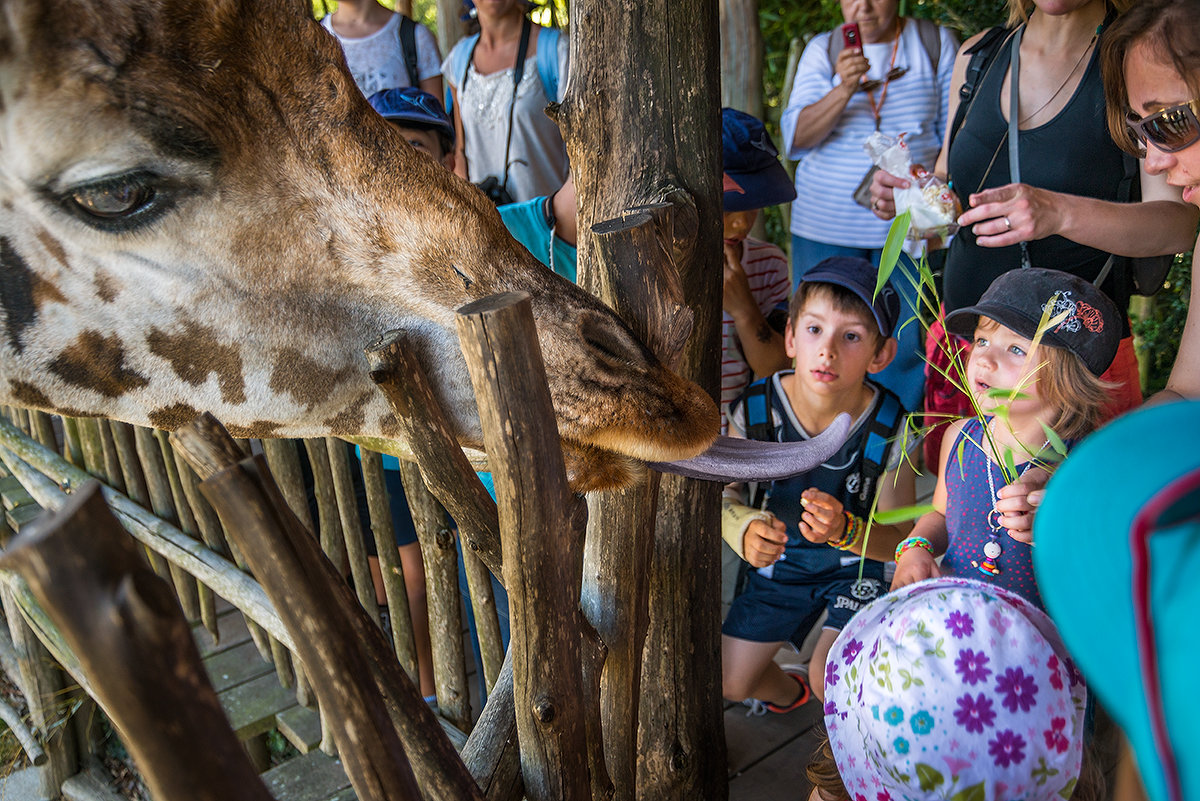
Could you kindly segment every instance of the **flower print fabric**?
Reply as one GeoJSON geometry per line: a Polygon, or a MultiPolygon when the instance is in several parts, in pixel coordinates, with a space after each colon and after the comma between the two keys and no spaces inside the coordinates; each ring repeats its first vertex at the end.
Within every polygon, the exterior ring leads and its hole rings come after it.
{"type": "Polygon", "coordinates": [[[942,578],[910,585],[875,601],[859,611],[835,641],[827,668],[825,719],[835,759],[850,797],[912,799],[965,797],[987,801],[1062,801],[1080,773],[1086,691],[1049,618],[1020,596],[981,582],[960,578],[942,578]]]}

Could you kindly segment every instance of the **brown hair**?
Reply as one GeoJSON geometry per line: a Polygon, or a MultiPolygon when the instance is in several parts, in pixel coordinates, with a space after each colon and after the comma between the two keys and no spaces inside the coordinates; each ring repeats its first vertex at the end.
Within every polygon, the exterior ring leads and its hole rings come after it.
{"type": "Polygon", "coordinates": [[[889,338],[882,335],[872,309],[854,292],[840,285],[818,281],[801,283],[792,297],[789,306],[788,327],[794,327],[800,315],[806,306],[809,299],[816,296],[822,295],[828,298],[836,311],[857,316],[864,324],[875,338],[875,353],[877,354],[889,338]]]}
{"type": "MultiPolygon", "coordinates": [[[[1066,349],[1054,346],[1042,339],[1036,355],[1042,360],[1034,375],[1037,385],[1038,396],[1045,405],[1058,411],[1057,418],[1046,423],[1062,440],[1077,440],[1096,429],[1105,418],[1106,408],[1111,401],[1110,391],[1116,386],[1100,379],[1087,368],[1080,357],[1066,349]]],[[[999,328],[1002,324],[981,314],[977,327],[986,332],[999,328]]]]}
{"type": "Polygon", "coordinates": [[[1141,143],[1134,137],[1126,124],[1125,114],[1129,107],[1125,81],[1125,60],[1136,44],[1144,43],[1153,48],[1164,63],[1170,64],[1196,94],[1200,94],[1200,27],[1195,23],[1200,16],[1200,0],[1142,0],[1118,18],[1102,37],[1101,62],[1108,125],[1111,135],[1121,149],[1140,157],[1142,153],[1141,143]]]}

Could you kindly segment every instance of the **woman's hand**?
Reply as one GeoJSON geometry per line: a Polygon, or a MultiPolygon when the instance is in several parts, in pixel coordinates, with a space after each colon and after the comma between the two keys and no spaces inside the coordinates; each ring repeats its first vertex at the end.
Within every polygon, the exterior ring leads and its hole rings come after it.
{"type": "Polygon", "coordinates": [[[960,226],[972,226],[979,245],[985,247],[1005,247],[1025,241],[1034,241],[1059,233],[1063,227],[1062,213],[1063,204],[1058,202],[1060,194],[1023,184],[1011,184],[975,193],[969,197],[971,208],[959,217],[960,226]]]}
{"type": "Polygon", "coordinates": [[[871,210],[877,217],[883,220],[892,220],[896,215],[894,190],[908,188],[910,184],[908,180],[879,169],[874,173],[870,190],[871,200],[871,210]]]}
{"type": "MultiPolygon", "coordinates": [[[[870,66],[861,49],[857,48],[844,48],[839,54],[834,66],[835,73],[841,77],[844,86],[855,92],[862,78],[868,71],[870,66]]],[[[833,35],[838,36],[841,32],[835,30],[833,35]]]]}

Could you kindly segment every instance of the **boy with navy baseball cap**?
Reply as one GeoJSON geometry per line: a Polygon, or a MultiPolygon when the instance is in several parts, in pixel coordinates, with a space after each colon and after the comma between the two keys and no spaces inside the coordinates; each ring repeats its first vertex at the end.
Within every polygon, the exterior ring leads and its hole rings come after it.
{"type": "Polygon", "coordinates": [[[384,89],[371,95],[368,100],[372,107],[401,132],[414,148],[429,155],[452,171],[455,165],[454,128],[440,101],[431,94],[412,87],[384,89]]]}

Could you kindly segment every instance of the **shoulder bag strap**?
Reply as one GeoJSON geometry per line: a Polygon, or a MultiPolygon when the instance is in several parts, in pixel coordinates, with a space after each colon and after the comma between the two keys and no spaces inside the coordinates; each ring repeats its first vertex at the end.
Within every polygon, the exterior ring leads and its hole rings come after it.
{"type": "Polygon", "coordinates": [[[513,90],[510,102],[504,161],[504,175],[502,185],[507,192],[509,174],[509,158],[513,128],[513,121],[515,105],[519,85],[523,77],[528,46],[531,33],[532,23],[527,15],[523,20],[522,30],[513,71],[513,90]]]}
{"type": "MultiPolygon", "coordinates": [[[[1024,24],[1016,29],[1011,39],[1010,78],[1010,96],[1008,130],[1008,151],[1011,183],[1020,183],[1019,142],[1019,109],[1020,44],[1023,36],[1024,24]]],[[[1021,253],[1021,267],[1026,268],[1031,266],[1027,243],[1023,241],[1020,243],[1021,253]]]]}
{"type": "Polygon", "coordinates": [[[415,38],[416,25],[415,21],[406,15],[402,15],[398,31],[398,36],[402,54],[411,86],[419,89],[418,57],[415,38]]]}

